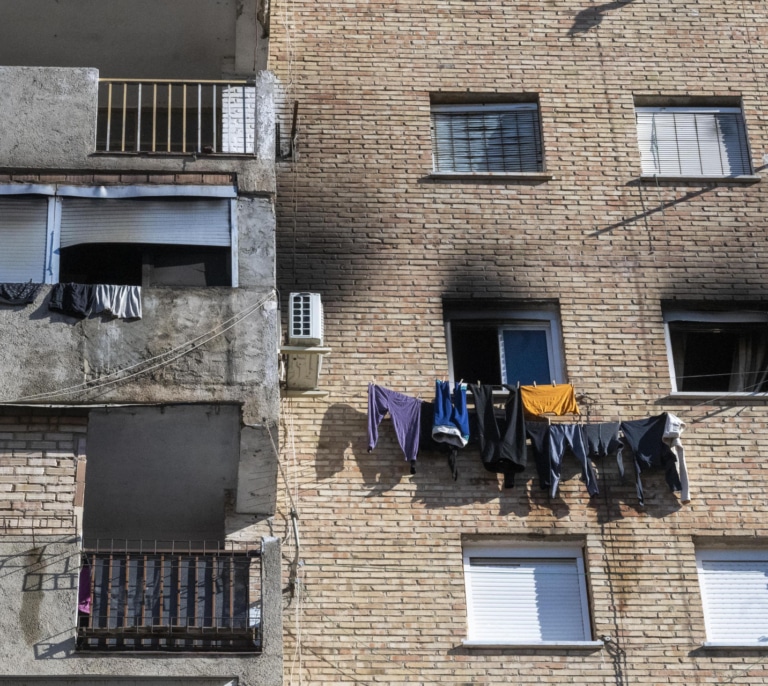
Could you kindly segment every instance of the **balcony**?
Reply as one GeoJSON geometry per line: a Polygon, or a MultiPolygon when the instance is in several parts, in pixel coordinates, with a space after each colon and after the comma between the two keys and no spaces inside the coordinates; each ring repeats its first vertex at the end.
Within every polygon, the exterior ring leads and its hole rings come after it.
{"type": "Polygon", "coordinates": [[[77,646],[80,650],[107,651],[260,652],[262,645],[261,620],[262,598],[262,577],[259,551],[244,551],[232,547],[196,545],[191,542],[149,543],[124,542],[118,546],[112,541],[106,546],[100,546],[84,551],[80,579],[77,646]]]}
{"type": "Polygon", "coordinates": [[[99,82],[99,99],[96,152],[122,153],[211,154],[254,154],[256,111],[256,90],[253,81],[239,80],[209,80],[203,81],[165,80],[111,79],[101,78],[99,82]]]}
{"type": "Polygon", "coordinates": [[[273,99],[276,82],[272,73],[261,72],[247,79],[214,80],[164,79],[100,79],[96,69],[0,66],[0,90],[6,94],[3,112],[5,127],[0,143],[0,168],[11,169],[19,173],[25,170],[57,169],[135,173],[237,173],[249,192],[274,192],[274,175],[276,115],[273,99]]]}

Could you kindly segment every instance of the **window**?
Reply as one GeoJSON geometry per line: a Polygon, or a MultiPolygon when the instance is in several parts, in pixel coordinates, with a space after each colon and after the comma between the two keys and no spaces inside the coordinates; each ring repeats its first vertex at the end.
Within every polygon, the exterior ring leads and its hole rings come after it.
{"type": "Polygon", "coordinates": [[[768,648],[768,550],[742,549],[697,549],[696,556],[698,574],[702,597],[707,639],[710,644],[728,646],[759,646],[768,648]]]}
{"type": "Polygon", "coordinates": [[[501,104],[431,104],[433,167],[436,173],[502,173],[541,172],[543,168],[542,146],[538,105],[534,103],[509,103],[501,104]]]}
{"type": "Polygon", "coordinates": [[[581,547],[573,545],[541,546],[492,546],[473,544],[464,548],[464,568],[468,614],[468,635],[466,643],[480,645],[515,645],[577,644],[594,645],[591,633],[584,566],[581,547]]]}
{"type": "Polygon", "coordinates": [[[553,307],[537,310],[489,308],[468,303],[458,303],[445,306],[449,364],[453,383],[462,380],[493,385],[508,384],[565,383],[561,351],[559,321],[553,307]]]}
{"type": "Polygon", "coordinates": [[[649,176],[712,177],[733,177],[752,173],[743,115],[740,107],[636,107],[637,132],[641,156],[642,174],[649,176]]]}
{"type": "Polygon", "coordinates": [[[0,191],[0,239],[4,247],[0,260],[0,282],[69,283],[158,286],[237,286],[237,240],[234,189],[227,187],[170,186],[124,187],[78,187],[28,186],[26,195],[19,195],[17,186],[1,186],[0,191]]]}
{"type": "Polygon", "coordinates": [[[28,282],[41,283],[45,281],[47,234],[47,226],[49,213],[48,202],[45,197],[33,195],[14,195],[12,196],[0,196],[0,257],[0,281],[7,283],[21,283],[28,282]]]}
{"type": "Polygon", "coordinates": [[[669,309],[664,313],[671,378],[674,392],[705,393],[768,393],[768,312],[754,311],[705,311],[669,309]]]}

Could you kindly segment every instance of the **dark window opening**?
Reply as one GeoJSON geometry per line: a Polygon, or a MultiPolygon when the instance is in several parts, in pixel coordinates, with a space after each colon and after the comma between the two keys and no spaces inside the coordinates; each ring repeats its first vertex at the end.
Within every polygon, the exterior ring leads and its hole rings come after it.
{"type": "Polygon", "coordinates": [[[450,326],[453,380],[494,385],[507,384],[529,385],[535,383],[547,384],[555,380],[563,382],[555,368],[556,355],[549,335],[550,323],[518,320],[504,320],[494,321],[453,319],[450,326]]]}
{"type": "Polygon", "coordinates": [[[80,244],[62,249],[60,255],[60,282],[65,283],[158,286],[231,286],[231,264],[229,247],[143,244],[125,243],[99,243],[95,244],[80,244]]]}
{"type": "Polygon", "coordinates": [[[451,338],[454,380],[463,380],[470,383],[480,382],[484,384],[498,385],[502,383],[497,326],[492,324],[475,322],[454,321],[451,324],[451,338]]]}
{"type": "Polygon", "coordinates": [[[677,390],[684,392],[768,392],[768,327],[763,323],[674,322],[669,322],[669,328],[677,390]]]}

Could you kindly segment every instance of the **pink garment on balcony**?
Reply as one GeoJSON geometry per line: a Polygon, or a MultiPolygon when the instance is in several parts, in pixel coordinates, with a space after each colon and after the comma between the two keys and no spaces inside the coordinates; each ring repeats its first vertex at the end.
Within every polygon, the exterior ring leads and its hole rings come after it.
{"type": "Polygon", "coordinates": [[[86,564],[81,568],[79,578],[78,607],[78,611],[85,614],[90,614],[91,608],[91,572],[90,567],[86,564]]]}

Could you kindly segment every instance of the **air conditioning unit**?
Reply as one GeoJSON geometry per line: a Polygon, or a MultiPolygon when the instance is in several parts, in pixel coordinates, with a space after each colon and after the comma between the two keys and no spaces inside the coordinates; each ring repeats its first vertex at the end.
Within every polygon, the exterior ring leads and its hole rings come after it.
{"type": "Polygon", "coordinates": [[[323,342],[323,313],[320,293],[291,293],[289,297],[289,345],[321,346],[323,342]]]}

